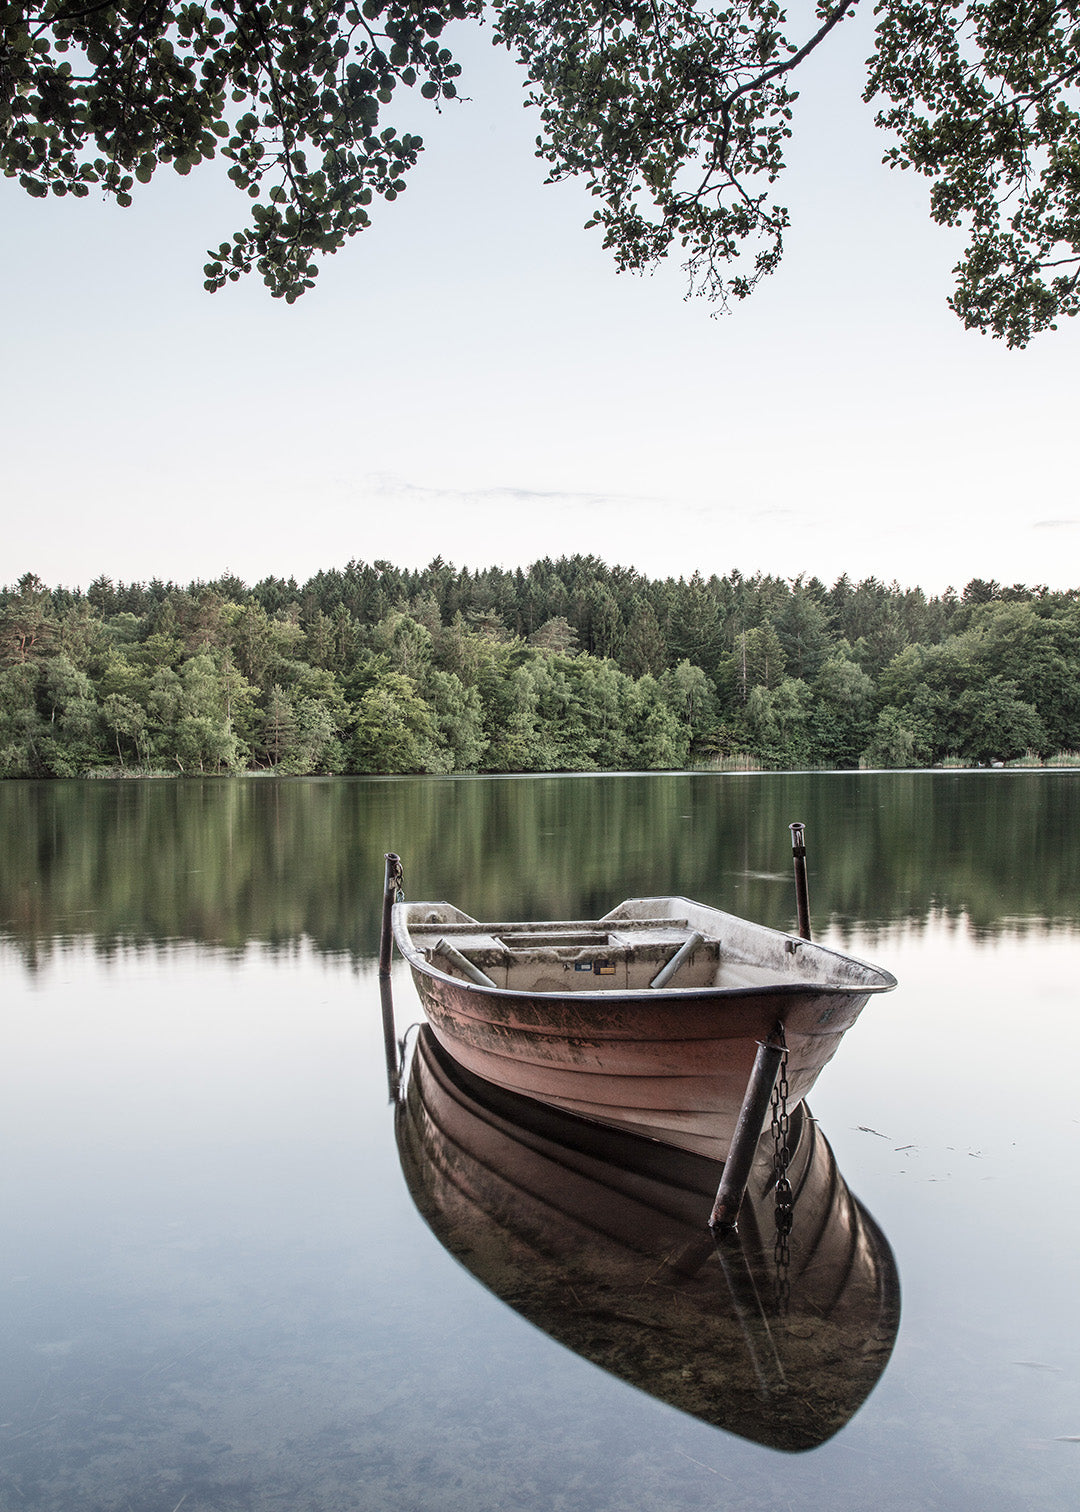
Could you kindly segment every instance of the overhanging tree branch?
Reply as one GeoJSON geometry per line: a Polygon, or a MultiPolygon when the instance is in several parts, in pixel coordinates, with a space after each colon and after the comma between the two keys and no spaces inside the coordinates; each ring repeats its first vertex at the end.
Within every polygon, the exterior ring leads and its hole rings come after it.
{"type": "MultiPolygon", "coordinates": [[[[383,112],[405,87],[437,106],[455,95],[459,69],[441,35],[453,21],[495,19],[495,37],[524,67],[541,126],[538,150],[553,180],[577,175],[598,203],[594,217],[619,268],[642,270],[682,248],[693,291],[721,301],[744,297],[779,263],[787,214],[773,192],[783,173],[797,71],[857,9],[861,0],[822,1],[814,33],[799,44],[776,0],[424,0],[154,0],[128,7],[113,0],[72,0],[71,7],[13,3],[0,13],[0,167],[30,194],[87,194],[93,184],[124,206],[163,163],[182,173],[223,153],[231,179],[251,202],[251,223],[210,256],[205,281],[212,290],[256,267],[274,294],[292,300],[313,284],[319,258],[365,227],[373,196],[395,199],[422,147],[421,138],[383,125],[383,112]]],[[[1071,0],[1031,8],[1024,0],[878,0],[864,98],[884,100],[876,121],[896,139],[885,160],[931,179],[931,216],[970,229],[952,303],[967,322],[1019,345],[1080,306],[1075,279],[1061,270],[1080,257],[1080,6],[1071,0]]]]}

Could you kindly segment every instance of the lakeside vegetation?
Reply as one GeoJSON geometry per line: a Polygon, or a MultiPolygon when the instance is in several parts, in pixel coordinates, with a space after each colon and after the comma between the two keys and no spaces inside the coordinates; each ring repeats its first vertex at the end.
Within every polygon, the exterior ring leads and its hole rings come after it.
{"type": "Polygon", "coordinates": [[[1080,748],[1080,593],[974,580],[938,597],[875,580],[723,576],[656,579],[588,557],[570,557],[517,569],[460,570],[439,559],[417,571],[356,561],[304,583],[270,577],[250,588],[231,574],[208,583],[116,583],[100,577],[85,591],[47,586],[30,572],[0,592],[0,775],[7,778],[123,774],[324,774],[659,770],[695,765],[737,769],[849,768],[1062,761],[1080,748]]]}

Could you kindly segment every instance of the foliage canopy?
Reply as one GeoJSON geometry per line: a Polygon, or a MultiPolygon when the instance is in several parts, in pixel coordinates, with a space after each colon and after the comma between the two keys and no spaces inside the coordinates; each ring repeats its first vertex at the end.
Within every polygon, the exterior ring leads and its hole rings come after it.
{"type": "MultiPolygon", "coordinates": [[[[29,194],[87,194],[93,184],[124,206],[163,163],[182,174],[220,154],[236,187],[251,199],[250,222],[210,254],[204,275],[211,291],[255,268],[273,293],[291,301],[313,284],[319,258],[368,225],[373,198],[396,199],[423,146],[421,137],[383,121],[402,86],[439,107],[456,96],[460,68],[442,38],[449,23],[484,21],[523,67],[542,128],[536,146],[553,179],[581,176],[597,201],[594,216],[619,269],[644,270],[674,251],[684,255],[692,291],[721,302],[744,297],[779,263],[789,214],[775,196],[792,128],[796,73],[867,0],[822,0],[791,18],[775,0],[741,0],[713,6],[682,0],[155,0],[20,0],[0,6],[0,162],[29,194]]],[[[1080,2],[1054,0],[879,0],[863,94],[890,140],[884,161],[929,177],[932,218],[968,234],[951,305],[966,324],[1021,346],[1080,303],[1080,2]]]]}
{"type": "Polygon", "coordinates": [[[459,570],[438,558],[419,572],[357,561],[299,584],[270,577],[250,589],[233,576],[191,585],[93,583],[87,592],[48,588],[30,573],[0,592],[0,777],[76,776],[101,771],[211,773],[255,769],[287,774],[391,772],[656,770],[712,761],[777,768],[986,763],[1080,751],[1080,594],[975,580],[936,599],[880,582],[730,575],[657,580],[583,556],[517,569],[459,570]]]}

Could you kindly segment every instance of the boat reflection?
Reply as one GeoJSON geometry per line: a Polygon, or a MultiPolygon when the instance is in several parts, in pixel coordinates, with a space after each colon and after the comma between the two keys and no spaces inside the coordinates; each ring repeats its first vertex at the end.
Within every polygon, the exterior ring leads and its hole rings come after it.
{"type": "Polygon", "coordinates": [[[899,1285],[894,1256],[879,1227],[847,1189],[826,1139],[801,1105],[791,1116],[789,1177],[794,1194],[794,1219],[787,1245],[776,1244],[771,1134],[762,1139],[735,1238],[716,1246],[706,1226],[721,1167],[717,1162],[587,1121],[495,1087],[459,1067],[423,1026],[397,1104],[397,1139],[403,1172],[417,1208],[442,1244],[491,1291],[555,1340],[637,1388],[716,1426],[776,1449],[800,1452],[825,1442],[850,1419],[878,1381],[891,1354],[899,1323],[899,1285]]]}

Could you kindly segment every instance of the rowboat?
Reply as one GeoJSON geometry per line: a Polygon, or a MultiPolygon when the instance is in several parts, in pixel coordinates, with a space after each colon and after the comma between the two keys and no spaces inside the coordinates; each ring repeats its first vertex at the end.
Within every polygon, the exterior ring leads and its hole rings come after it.
{"type": "Polygon", "coordinates": [[[483,1285],[551,1338],[624,1381],[705,1422],[777,1449],[800,1452],[826,1441],[847,1422],[874,1387],[888,1362],[899,1327],[900,1295],[895,1261],[886,1238],[844,1182],[827,1141],[803,1105],[793,1113],[789,1131],[792,1222],[784,1246],[775,1244],[773,1151],[768,1136],[756,1151],[737,1236],[717,1245],[700,1220],[718,1179],[718,1163],[514,1095],[461,1069],[426,1026],[419,1031],[395,1114],[400,1163],[414,1203],[437,1238],[483,1285]]]}
{"type": "Polygon", "coordinates": [[[629,898],[599,919],[535,922],[480,922],[448,902],[392,902],[387,929],[409,966],[425,1014],[440,1045],[465,1069],[513,1093],[713,1159],[726,1160],[762,1042],[779,1042],[785,1047],[788,1109],[804,1100],[869,997],[896,986],[892,973],[802,937],[778,931],[681,897],[629,898]]]}

